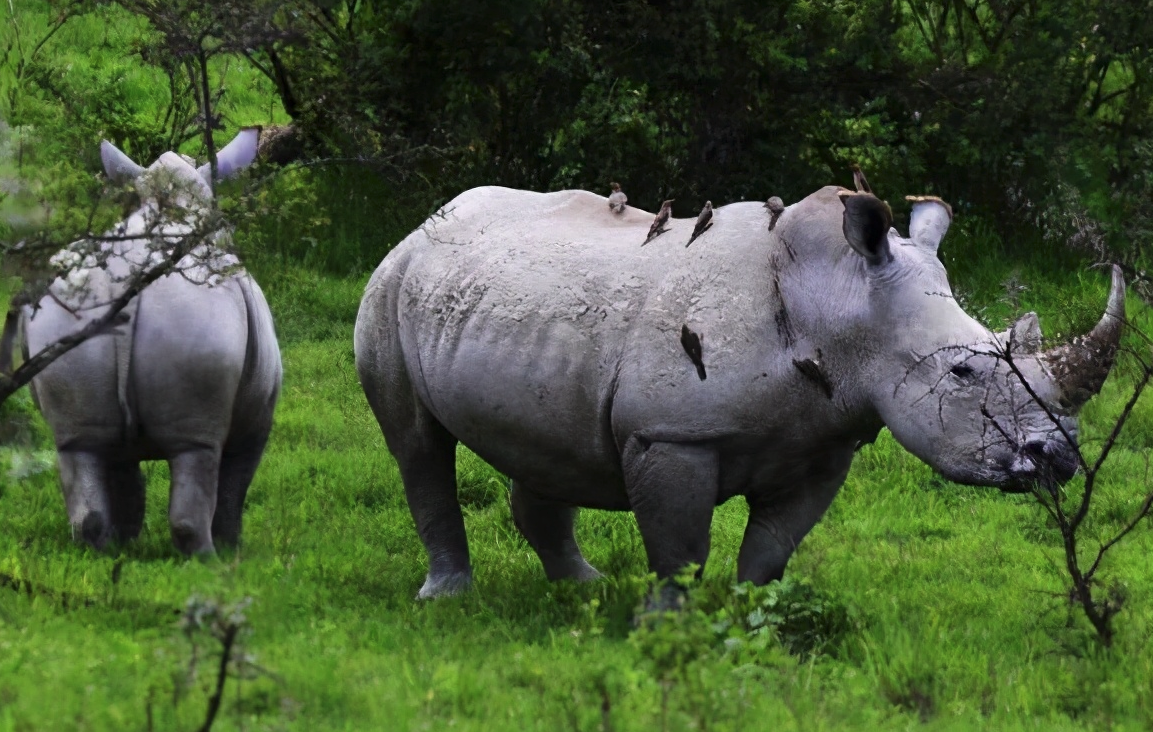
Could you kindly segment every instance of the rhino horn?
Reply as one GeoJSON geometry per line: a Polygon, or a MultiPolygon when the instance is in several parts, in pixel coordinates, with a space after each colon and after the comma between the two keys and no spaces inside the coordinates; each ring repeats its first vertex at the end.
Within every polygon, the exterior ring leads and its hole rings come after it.
{"type": "Polygon", "coordinates": [[[102,163],[109,179],[116,183],[125,183],[134,179],[144,171],[143,167],[136,163],[127,155],[110,142],[104,139],[100,147],[102,163]]]}
{"type": "Polygon", "coordinates": [[[1113,265],[1112,284],[1106,311],[1095,327],[1086,335],[1075,338],[1071,342],[1044,352],[1043,358],[1054,378],[1059,389],[1062,406],[1072,410],[1077,410],[1101,389],[1113,364],[1119,345],[1125,318],[1125,284],[1120,267],[1113,265]]]}
{"type": "Polygon", "coordinates": [[[916,245],[928,248],[935,252],[949,227],[953,216],[951,207],[940,198],[933,196],[906,196],[906,200],[911,202],[912,206],[909,231],[909,237],[916,245]]]}

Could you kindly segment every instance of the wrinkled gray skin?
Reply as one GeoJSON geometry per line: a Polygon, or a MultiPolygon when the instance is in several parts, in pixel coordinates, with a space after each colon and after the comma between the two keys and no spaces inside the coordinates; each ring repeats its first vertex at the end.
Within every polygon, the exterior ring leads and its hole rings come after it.
{"type": "MultiPolygon", "coordinates": [[[[573,538],[575,506],[634,511],[652,570],[662,578],[707,559],[712,508],[736,495],[746,496],[751,510],[738,561],[738,579],[762,583],[781,577],[791,552],[823,514],[846,477],[855,450],[887,425],[899,442],[952,481],[1019,490],[1041,476],[1065,481],[1075,470],[1073,448],[993,353],[1008,345],[1009,333],[993,334],[958,307],[936,250],[952,216],[944,204],[927,199],[914,204],[911,240],[901,237],[874,205],[855,215],[837,187],[826,187],[787,209],[772,232],[762,203],[738,203],[716,209],[712,229],[686,250],[693,219],[673,220],[670,232],[641,248],[653,215],[631,207],[616,217],[601,197],[580,190],[541,194],[490,187],[464,192],[395,248],[382,262],[368,284],[356,323],[355,348],[361,383],[401,472],[410,508],[431,564],[420,598],[459,592],[472,581],[468,548],[454,480],[455,445],[460,441],[512,479],[513,519],[553,579],[597,577],[573,538]],[[707,379],[702,381],[678,340],[682,323],[701,335],[707,379]],[[833,394],[795,364],[811,358],[833,394]]],[[[1058,409],[1062,388],[1046,370],[1035,316],[1030,314],[1013,329],[1014,360],[1042,398],[1058,409]]],[[[1117,331],[1123,312],[1123,286],[1117,274],[1104,324],[1117,331]]],[[[1076,439],[1072,404],[1061,417],[1070,438],[1076,439]]]]}
{"type": "MultiPolygon", "coordinates": [[[[112,539],[131,540],[139,534],[144,516],[145,486],[140,461],[166,459],[171,471],[169,518],[173,542],[184,554],[212,554],[216,544],[235,545],[240,537],[242,504],[268,438],[281,381],[281,362],[271,315],[261,289],[232,256],[203,245],[180,261],[176,272],[152,282],[127,308],[131,320],[114,334],[93,337],[55,361],[32,381],[33,395],[54,433],[64,497],[73,534],[100,550],[112,539]]],[[[26,352],[34,353],[106,312],[100,304],[123,292],[121,280],[145,262],[150,250],[146,242],[139,239],[115,243],[106,270],[94,267],[72,275],[79,283],[56,279],[51,290],[75,315],[48,295],[23,313],[26,352]]],[[[185,207],[209,206],[212,195],[207,165],[198,170],[177,154],[166,153],[146,171],[106,141],[101,154],[110,179],[135,180],[143,205],[113,231],[121,236],[145,233],[158,210],[148,188],[176,181],[185,207]]],[[[228,176],[253,160],[259,129],[246,129],[219,153],[218,173],[228,176]]],[[[160,230],[176,236],[188,229],[167,221],[160,230]]]]}

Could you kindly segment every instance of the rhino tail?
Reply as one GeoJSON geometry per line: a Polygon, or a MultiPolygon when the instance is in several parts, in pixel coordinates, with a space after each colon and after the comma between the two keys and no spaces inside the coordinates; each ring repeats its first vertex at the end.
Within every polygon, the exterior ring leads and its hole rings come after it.
{"type": "Polygon", "coordinates": [[[126,436],[133,435],[135,428],[133,396],[129,387],[132,364],[132,355],[137,325],[140,295],[130,300],[120,313],[128,319],[127,327],[113,334],[116,363],[117,397],[121,412],[123,429],[126,436]]]}

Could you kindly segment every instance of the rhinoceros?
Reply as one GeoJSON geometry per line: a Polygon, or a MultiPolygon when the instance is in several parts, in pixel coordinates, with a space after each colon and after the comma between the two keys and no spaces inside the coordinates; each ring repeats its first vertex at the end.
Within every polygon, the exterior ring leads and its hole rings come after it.
{"type": "MultiPolygon", "coordinates": [[[[32,395],[54,434],[60,477],[72,534],[100,550],[112,539],[131,540],[141,532],[146,490],[140,461],[168,460],[171,476],[169,519],[173,542],[184,554],[212,554],[216,543],[234,544],[239,540],[243,502],[268,438],[281,382],[281,361],[271,314],[260,287],[215,240],[197,244],[177,263],[174,271],[149,284],[127,307],[128,322],[111,333],[90,338],[49,365],[31,381],[32,395]]],[[[172,242],[189,232],[189,222],[210,209],[213,192],[209,165],[196,168],[183,156],[168,151],[146,170],[106,140],[100,152],[109,179],[134,182],[143,204],[112,231],[97,256],[66,248],[56,257],[69,272],[54,281],[36,307],[26,307],[21,315],[25,354],[35,353],[106,313],[108,302],[122,293],[132,278],[164,256],[165,236],[172,242]],[[165,212],[178,210],[189,214],[174,222],[165,212]]],[[[227,177],[252,162],[260,128],[247,128],[218,154],[217,177],[227,177]]]]}
{"type": "Polygon", "coordinates": [[[749,518],[737,561],[737,579],[762,584],[780,577],[795,547],[822,516],[845,479],[856,449],[887,427],[899,443],[951,481],[1023,491],[1036,480],[1065,481],[1075,473],[1076,410],[1104,381],[1116,351],[1124,314],[1124,282],[1115,270],[1105,315],[1089,335],[1044,353],[1035,314],[1003,333],[993,334],[957,304],[937,251],[953,213],[939,198],[914,197],[908,238],[893,229],[890,208],[875,196],[829,186],[786,208],[770,231],[771,212],[760,203],[735,203],[715,209],[712,227],[687,250],[693,219],[671,220],[668,231],[642,248],[653,215],[630,207],[620,216],[609,212],[603,197],[579,190],[540,194],[491,186],[467,191],[443,207],[385,257],[367,284],[355,326],[356,364],[365,394],[399,467],[409,507],[430,561],[420,598],[459,592],[471,583],[469,551],[454,479],[455,446],[461,442],[510,478],[512,518],[552,579],[598,577],[581,553],[573,534],[576,507],[634,511],[651,570],[664,579],[707,559],[713,507],[738,495],[748,500],[749,518]],[[688,352],[693,334],[699,341],[700,370],[688,352]]]}

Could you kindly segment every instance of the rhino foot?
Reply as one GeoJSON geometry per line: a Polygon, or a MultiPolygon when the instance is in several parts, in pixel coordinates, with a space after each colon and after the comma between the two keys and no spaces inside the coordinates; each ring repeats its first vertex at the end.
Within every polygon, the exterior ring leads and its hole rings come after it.
{"type": "Polygon", "coordinates": [[[178,550],[186,556],[195,556],[199,558],[209,558],[215,555],[215,549],[210,538],[207,537],[207,532],[186,523],[171,524],[171,534],[173,542],[178,550]]]}
{"type": "Polygon", "coordinates": [[[541,561],[545,563],[546,575],[550,581],[555,581],[569,579],[581,582],[593,581],[603,578],[602,574],[579,555],[574,558],[567,558],[562,562],[545,562],[543,556],[541,561]]]}
{"type": "Polygon", "coordinates": [[[583,562],[583,566],[573,573],[572,577],[578,581],[582,582],[593,581],[603,578],[603,574],[587,562],[583,562]]]}
{"type": "Polygon", "coordinates": [[[471,571],[457,571],[446,573],[440,573],[434,576],[431,572],[427,577],[425,582],[416,598],[422,600],[458,595],[470,589],[472,581],[471,571]]]}
{"type": "Polygon", "coordinates": [[[96,511],[91,511],[84,518],[80,526],[80,537],[95,549],[99,551],[103,550],[111,538],[110,525],[103,513],[96,511]]]}

